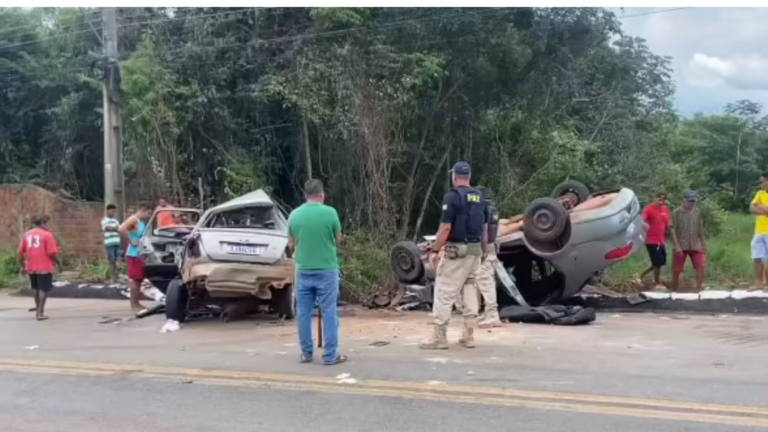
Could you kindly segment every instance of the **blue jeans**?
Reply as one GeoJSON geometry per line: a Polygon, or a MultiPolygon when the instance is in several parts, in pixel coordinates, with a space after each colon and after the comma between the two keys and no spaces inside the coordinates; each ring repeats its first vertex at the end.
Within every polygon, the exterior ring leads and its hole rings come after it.
{"type": "Polygon", "coordinates": [[[339,322],[337,308],[339,293],[339,273],[335,270],[324,270],[320,271],[297,271],[297,308],[299,341],[302,353],[310,357],[313,353],[312,318],[316,299],[319,304],[322,315],[322,320],[324,340],[324,362],[333,362],[337,356],[338,346],[339,322]]]}
{"type": "Polygon", "coordinates": [[[111,245],[105,246],[106,253],[108,260],[109,263],[117,263],[119,260],[120,246],[119,244],[117,245],[111,245]]]}

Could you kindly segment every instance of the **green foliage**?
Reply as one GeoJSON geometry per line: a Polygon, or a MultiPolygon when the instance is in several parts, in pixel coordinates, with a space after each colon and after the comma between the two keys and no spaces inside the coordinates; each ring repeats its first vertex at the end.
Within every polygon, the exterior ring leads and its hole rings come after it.
{"type": "Polygon", "coordinates": [[[344,243],[340,250],[342,281],[343,288],[353,301],[367,302],[378,288],[387,282],[391,275],[389,260],[389,254],[392,244],[389,240],[381,238],[381,235],[374,232],[356,231],[346,235],[344,243]]]}
{"type": "Polygon", "coordinates": [[[11,251],[4,252],[0,251],[0,289],[5,288],[15,288],[20,286],[24,282],[20,275],[21,270],[18,264],[17,254],[15,252],[11,251]]]}

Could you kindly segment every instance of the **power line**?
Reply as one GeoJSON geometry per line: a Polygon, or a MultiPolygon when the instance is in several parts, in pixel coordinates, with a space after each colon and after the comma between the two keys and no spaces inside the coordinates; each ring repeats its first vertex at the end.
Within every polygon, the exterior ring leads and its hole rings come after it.
{"type": "MultiPolygon", "coordinates": [[[[179,17],[173,17],[165,19],[141,21],[143,22],[128,23],[117,26],[119,28],[136,26],[181,20],[188,20],[233,14],[236,13],[242,13],[254,10],[256,8],[245,8],[239,10],[200,15],[179,17]]],[[[92,31],[89,29],[55,35],[46,37],[38,38],[34,40],[16,43],[3,46],[0,46],[0,51],[10,48],[15,48],[41,42],[84,33],[92,31]]],[[[102,29],[102,27],[98,27],[98,29],[102,29]]]]}
{"type": "MultiPolygon", "coordinates": [[[[451,14],[431,15],[426,17],[392,21],[373,26],[362,26],[338,30],[257,40],[255,43],[274,43],[312,39],[320,37],[335,36],[366,30],[380,30],[392,27],[424,21],[446,18],[453,18],[457,16],[473,14],[478,15],[484,15],[492,12],[497,13],[505,10],[498,8],[487,8],[480,10],[451,14]]],[[[662,9],[628,15],[624,15],[619,19],[625,19],[677,11],[691,8],[674,8],[662,9]]],[[[198,46],[194,49],[218,49],[247,46],[255,42],[247,42],[210,46],[198,46]]],[[[432,44],[444,41],[450,41],[466,39],[473,39],[482,37],[485,33],[474,36],[449,39],[436,39],[420,43],[423,44],[432,44]]],[[[167,65],[179,64],[192,65],[224,63],[218,60],[191,63],[182,61],[176,62],[166,62],[167,65]]],[[[558,28],[561,24],[555,24],[548,26],[541,26],[523,30],[524,32],[558,28]]],[[[188,49],[187,47],[159,50],[159,53],[168,54],[188,49]]],[[[195,16],[198,18],[244,12],[240,10],[221,13],[195,16]]],[[[166,20],[157,20],[153,22],[173,21],[182,18],[170,18],[166,20]]],[[[419,43],[407,43],[398,46],[419,45],[419,43]]],[[[73,72],[80,72],[81,68],[72,68],[73,72]]],[[[0,73],[7,73],[13,71],[5,70],[0,73]]],[[[131,23],[127,25],[139,25],[139,23],[131,23]]]]}
{"type": "MultiPolygon", "coordinates": [[[[374,30],[422,21],[435,19],[450,18],[457,16],[471,14],[479,15],[492,12],[497,13],[504,10],[500,8],[488,8],[481,11],[464,12],[450,15],[435,15],[427,17],[395,21],[373,26],[362,26],[345,29],[322,32],[256,40],[252,42],[227,44],[215,46],[200,46],[194,47],[199,49],[213,48],[218,49],[230,47],[246,46],[255,43],[274,43],[296,41],[318,38],[319,37],[336,36],[361,31],[374,30]]],[[[622,16],[621,19],[633,18],[643,16],[671,12],[688,8],[670,8],[622,16]]],[[[550,26],[536,27],[526,30],[530,31],[556,28],[560,25],[556,24],[550,26]]],[[[182,47],[174,49],[159,51],[166,54],[184,50],[188,48],[182,47]]]]}
{"type": "MultiPolygon", "coordinates": [[[[31,29],[35,30],[41,26],[40,22],[33,24],[20,25],[22,26],[4,28],[0,29],[0,34],[13,31],[27,29],[31,29]]],[[[100,15],[100,11],[90,11],[89,13],[94,16],[100,15]]],[[[23,32],[20,34],[29,34],[33,32],[32,30],[27,32],[23,32]]],[[[85,8],[78,8],[82,13],[86,13],[82,10],[85,8]]],[[[66,27],[75,27],[75,24],[66,27]]]]}

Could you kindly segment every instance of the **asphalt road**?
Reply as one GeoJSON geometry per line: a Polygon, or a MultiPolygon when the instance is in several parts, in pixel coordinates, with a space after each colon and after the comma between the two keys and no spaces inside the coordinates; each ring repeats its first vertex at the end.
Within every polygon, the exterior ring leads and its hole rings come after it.
{"type": "MultiPolygon", "coordinates": [[[[26,310],[28,299],[0,297],[0,423],[5,431],[79,430],[83,432],[157,430],[298,431],[464,431],[479,427],[489,430],[569,431],[731,431],[768,430],[768,374],[764,374],[768,342],[766,322],[756,317],[702,317],[602,315],[596,325],[581,328],[511,325],[478,334],[478,349],[466,351],[454,345],[446,352],[421,352],[414,345],[430,331],[425,314],[357,311],[354,316],[342,318],[342,348],[353,359],[347,364],[332,367],[298,364],[294,327],[278,326],[266,319],[223,324],[216,322],[189,323],[176,333],[160,334],[161,317],[138,321],[125,321],[127,305],[116,301],[60,300],[50,305],[50,321],[37,323],[26,310]]],[[[455,341],[460,328],[454,327],[448,336],[455,341]]]]}

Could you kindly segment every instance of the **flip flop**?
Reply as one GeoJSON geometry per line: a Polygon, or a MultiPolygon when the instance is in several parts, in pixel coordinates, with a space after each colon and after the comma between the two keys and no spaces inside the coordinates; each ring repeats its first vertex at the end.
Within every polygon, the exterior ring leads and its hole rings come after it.
{"type": "Polygon", "coordinates": [[[37,310],[37,308],[35,307],[31,308],[30,309],[29,307],[28,312],[36,312],[37,310]]]}
{"type": "Polygon", "coordinates": [[[348,357],[344,355],[337,354],[335,358],[335,359],[330,362],[324,362],[324,365],[328,366],[335,365],[348,361],[348,357]]]}

